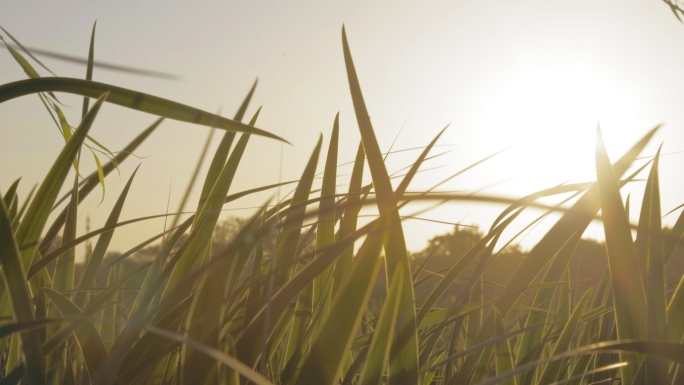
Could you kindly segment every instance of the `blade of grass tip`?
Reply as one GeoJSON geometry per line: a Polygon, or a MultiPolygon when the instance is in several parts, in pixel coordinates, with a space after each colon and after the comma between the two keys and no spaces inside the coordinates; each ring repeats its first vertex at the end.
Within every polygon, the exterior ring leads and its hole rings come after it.
{"type": "Polygon", "coordinates": [[[30,94],[49,91],[70,93],[94,98],[105,92],[109,92],[110,96],[107,101],[120,106],[184,122],[207,126],[212,126],[232,132],[248,133],[281,141],[290,144],[285,139],[260,129],[176,102],[166,99],[103,83],[72,78],[59,77],[57,78],[44,78],[23,80],[0,85],[0,103],[30,94]]]}
{"type": "MultiPolygon", "coordinates": [[[[149,136],[159,125],[163,121],[163,117],[157,120],[134,139],[111,161],[105,164],[102,168],[103,173],[105,177],[132,154],[149,136]]],[[[64,209],[57,217],[43,237],[39,247],[40,251],[45,254],[52,241],[62,228],[66,217],[66,209],[64,209]]],[[[99,183],[99,172],[97,171],[83,179],[79,192],[79,203],[89,195],[99,183]]],[[[71,191],[69,191],[52,206],[53,211],[57,206],[71,195],[71,191]]]]}
{"type": "MultiPolygon", "coordinates": [[[[31,65],[20,53],[13,49],[10,45],[6,43],[2,36],[0,36],[0,39],[9,51],[15,60],[22,68],[28,77],[32,79],[37,79],[41,77],[36,70],[31,65]]],[[[55,100],[58,100],[55,96],[51,91],[46,92],[55,100]]],[[[8,34],[14,41],[14,39],[8,32],[8,34]]],[[[4,32],[7,33],[7,31],[4,32]]]]}
{"type": "Polygon", "coordinates": [[[333,300],[329,313],[324,317],[313,338],[310,352],[293,383],[295,385],[318,384],[333,384],[337,381],[345,356],[351,345],[359,325],[382,261],[379,254],[382,248],[383,232],[376,227],[372,233],[367,237],[354,260],[347,278],[333,300]]]}
{"type": "MultiPolygon", "coordinates": [[[[208,213],[202,227],[194,227],[192,232],[197,232],[198,234],[194,241],[188,246],[185,254],[181,256],[167,284],[165,293],[179,283],[183,276],[187,274],[189,270],[199,266],[202,262],[204,250],[211,245],[211,238],[220,214],[220,210],[226,197],[249,140],[250,134],[243,134],[236,145],[224,167],[217,179],[215,184],[202,208],[197,212],[208,213]]],[[[249,124],[254,125],[259,115],[260,110],[257,111],[249,124]]]]}
{"type": "Polygon", "coordinates": [[[409,115],[398,132],[391,144],[387,152],[384,154],[383,161],[385,161],[392,151],[392,149],[394,146],[397,140],[404,128],[410,117],[410,115],[409,115]]]}
{"type": "MultiPolygon", "coordinates": [[[[316,235],[316,249],[321,250],[335,242],[335,225],[336,223],[334,205],[335,207],[335,187],[337,176],[337,167],[339,132],[339,112],[335,118],[329,144],[322,184],[321,193],[321,200],[319,206],[318,224],[316,235]]],[[[320,298],[323,302],[322,305],[326,308],[330,298],[332,286],[331,280],[333,279],[333,269],[330,267],[314,281],[313,292],[313,302],[318,303],[320,298]]]]}
{"type": "Polygon", "coordinates": [[[35,197],[27,209],[25,217],[17,229],[16,236],[22,256],[22,263],[30,266],[42,231],[46,223],[52,207],[69,170],[72,161],[76,156],[85,137],[92,125],[102,104],[107,97],[107,93],[101,95],[74,133],[71,140],[63,148],[38,190],[35,197]]]}
{"type": "MultiPolygon", "coordinates": [[[[25,273],[18,245],[13,233],[4,201],[0,198],[0,261],[7,289],[9,293],[17,322],[34,321],[34,312],[29,288],[25,279],[25,273]]],[[[35,330],[21,333],[21,345],[28,375],[28,385],[45,384],[46,370],[44,364],[43,354],[40,345],[39,332],[35,330]]]]}
{"type": "Polygon", "coordinates": [[[651,168],[645,189],[637,232],[637,236],[634,244],[641,266],[648,297],[647,305],[648,309],[647,315],[648,337],[654,339],[663,339],[667,336],[666,327],[667,327],[665,281],[664,270],[663,243],[661,217],[659,183],[658,168],[660,152],[659,148],[651,168]]]}
{"type": "MultiPolygon", "coordinates": [[[[94,45],[95,35],[97,20],[96,20],[93,25],[90,42],[88,58],[86,74],[86,80],[92,80],[93,73],[94,51],[94,45]]],[[[82,118],[85,117],[89,107],[89,98],[86,96],[83,101],[82,118]]]]}
{"type": "Polygon", "coordinates": [[[411,167],[411,168],[395,191],[397,198],[400,199],[404,194],[414,176],[420,167],[430,151],[437,141],[449,126],[443,128],[425,149],[411,167]]]}
{"type": "MultiPolygon", "coordinates": [[[[81,324],[73,332],[78,342],[89,373],[93,373],[107,360],[108,356],[106,348],[97,330],[88,318],[79,322],[81,324]]],[[[69,317],[84,318],[84,314],[82,310],[70,300],[62,294],[54,290],[47,288],[43,288],[43,290],[61,316],[67,318],[69,317]]]]}
{"type": "MultiPolygon", "coordinates": [[[[410,264],[403,231],[398,211],[397,202],[370,119],[363,97],[348,43],[345,30],[343,25],[342,31],[343,49],[345,62],[352,100],[361,136],[378,200],[378,207],[382,221],[389,228],[384,246],[387,259],[387,274],[391,276],[398,265],[402,265],[407,274],[410,274],[410,264]]],[[[400,325],[390,353],[390,359],[388,384],[392,385],[402,378],[408,377],[417,379],[418,363],[418,348],[413,286],[411,280],[405,279],[400,304],[400,309],[407,312],[400,325]]]]}
{"type": "Polygon", "coordinates": [[[12,221],[12,226],[15,231],[25,212],[28,205],[31,201],[34,194],[38,186],[36,183],[31,189],[28,194],[21,207],[15,216],[12,221]]]}
{"type": "MultiPolygon", "coordinates": [[[[210,193],[228,157],[229,151],[235,136],[235,132],[225,132],[223,137],[218,146],[208,170],[200,196],[198,207],[200,210],[210,193]]],[[[238,122],[242,120],[255,91],[259,79],[256,79],[234,116],[234,120],[238,122]]]]}
{"type": "Polygon", "coordinates": [[[399,301],[401,297],[401,290],[403,283],[404,275],[401,265],[395,271],[390,283],[387,298],[384,303],[377,322],[375,328],[364,368],[358,383],[360,385],[375,385],[380,383],[381,377],[389,357],[389,352],[399,308],[399,301]]]}
{"type": "Polygon", "coordinates": [[[4,199],[6,207],[10,207],[15,200],[16,198],[16,191],[18,186],[21,179],[22,178],[18,178],[12,183],[6,192],[3,199],[4,199]]]}
{"type": "MultiPolygon", "coordinates": [[[[663,238],[662,231],[658,167],[662,144],[656,154],[649,175],[645,189],[635,243],[637,257],[643,266],[642,274],[647,292],[647,312],[646,316],[647,338],[655,340],[667,339],[667,301],[664,262],[663,238]]],[[[645,364],[645,374],[647,378],[658,379],[659,383],[668,381],[667,364],[661,360],[647,357],[645,364]]]]}
{"type": "MultiPolygon", "coordinates": [[[[602,138],[600,128],[597,128],[596,157],[597,180],[603,217],[609,268],[611,277],[618,340],[644,337],[646,333],[646,314],[647,308],[645,290],[631,233],[630,225],[625,213],[617,183],[616,175],[610,162],[602,138]]],[[[626,367],[621,370],[624,382],[631,383],[635,373],[633,367],[626,367]]]]}
{"type": "Polygon", "coordinates": [[[212,139],[215,132],[215,128],[212,128],[209,133],[206,140],[199,157],[195,168],[192,174],[185,191],[183,196],[179,204],[177,211],[179,215],[174,216],[172,223],[170,227],[172,228],[176,226],[180,218],[180,214],[184,210],[188,199],[204,161],[210,144],[212,139]]]}
{"type": "MultiPolygon", "coordinates": [[[[280,273],[276,273],[274,280],[274,287],[277,288],[283,286],[291,276],[293,272],[293,263],[299,240],[299,232],[292,231],[287,233],[280,238],[276,247],[276,255],[274,261],[280,273]]],[[[312,154],[303,172],[296,189],[290,205],[291,207],[307,200],[310,193],[316,168],[318,163],[323,138],[321,134],[312,154]]],[[[302,206],[296,210],[289,213],[285,218],[285,222],[289,223],[294,228],[301,228],[303,221],[303,217],[306,207],[302,206]]]]}
{"type": "MultiPolygon", "coordinates": [[[[547,264],[549,260],[555,257],[575,232],[581,231],[590,224],[600,207],[598,185],[594,184],[552,227],[530,251],[523,261],[518,267],[509,281],[509,283],[497,302],[497,306],[505,317],[516,301],[526,288],[547,264]]],[[[614,164],[615,176],[622,175],[629,167],[633,161],[648,143],[661,126],[657,126],[651,130],[614,164]]],[[[558,274],[559,277],[565,266],[559,263],[562,268],[558,274]]],[[[620,201],[621,210],[625,211],[620,201]]]]}
{"type": "MultiPolygon", "coordinates": [[[[78,306],[84,306],[86,299],[86,290],[90,288],[95,278],[95,276],[106,253],[115,230],[113,229],[100,235],[92,254],[91,258],[87,262],[78,285],[78,289],[83,291],[76,294],[74,302],[78,306]]],[[[104,226],[115,225],[118,221],[133,180],[139,168],[139,165],[134,171],[126,184],[112,210],[104,226]]]]}
{"type": "MultiPolygon", "coordinates": [[[[554,282],[558,280],[565,270],[589,222],[587,218],[582,220],[580,226],[561,248],[553,258],[550,266],[544,275],[542,282],[554,282]]],[[[522,359],[527,356],[531,349],[541,341],[544,330],[538,329],[524,334],[518,348],[518,358],[522,359]]],[[[551,303],[556,288],[544,288],[536,292],[533,302],[532,307],[540,309],[548,309],[551,303]]],[[[530,313],[527,319],[527,324],[536,324],[544,321],[544,315],[539,313],[530,313]]],[[[637,170],[620,182],[620,186],[623,186],[630,181],[643,170],[646,164],[637,170]]],[[[556,188],[552,188],[543,192],[533,194],[527,197],[539,197],[556,188]]],[[[594,186],[594,193],[598,192],[594,186]]],[[[530,200],[523,198],[526,202],[530,200]]]]}
{"type": "MultiPolygon", "coordinates": [[[[338,238],[342,239],[356,231],[358,217],[361,207],[358,203],[361,199],[362,182],[365,159],[365,154],[362,141],[360,142],[357,151],[349,186],[346,202],[348,206],[344,211],[341,221],[338,238]]],[[[335,270],[335,277],[333,283],[335,293],[338,290],[351,265],[354,252],[353,247],[348,248],[350,249],[345,250],[336,263],[335,270]]]]}
{"type": "Polygon", "coordinates": [[[39,60],[25,47],[15,38],[6,30],[0,26],[0,28],[4,33],[8,35],[13,42],[32,59],[47,71],[51,73],[53,76],[57,76],[55,73],[46,66],[39,60]]]}

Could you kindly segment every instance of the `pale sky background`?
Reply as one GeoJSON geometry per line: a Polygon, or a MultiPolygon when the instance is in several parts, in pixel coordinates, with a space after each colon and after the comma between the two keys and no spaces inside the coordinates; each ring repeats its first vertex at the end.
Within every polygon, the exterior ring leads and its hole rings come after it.
{"type": "MultiPolygon", "coordinates": [[[[665,155],[661,161],[662,212],[666,212],[684,202],[682,171],[684,144],[684,27],[661,0],[582,0],[561,2],[544,0],[358,1],[62,1],[0,0],[0,24],[27,46],[86,57],[92,24],[97,19],[95,59],[179,75],[179,81],[161,80],[95,69],[94,80],[142,91],[214,112],[222,107],[223,115],[231,118],[256,77],[260,82],[247,116],[263,105],[257,126],[286,138],[294,144],[283,148],[282,181],[298,178],[321,132],[326,148],[335,114],[340,111],[341,131],[339,162],[353,161],[359,139],[342,56],[341,27],[344,22],[361,84],[381,148],[386,151],[404,124],[394,150],[426,145],[448,123],[449,127],[435,152],[453,151],[425,164],[425,168],[446,166],[420,174],[408,190],[423,190],[452,173],[496,151],[513,146],[494,159],[441,187],[443,191],[484,189],[483,194],[517,197],[567,181],[584,181],[593,179],[595,130],[599,121],[613,161],[657,123],[666,123],[643,155],[653,155],[662,141],[665,155]]],[[[91,228],[101,227],[135,165],[142,165],[120,218],[127,219],[165,212],[171,182],[171,210],[176,208],[210,129],[168,120],[135,152],[144,160],[129,159],[121,166],[121,176],[109,176],[105,201],[99,205],[100,191],[95,191],[81,207],[80,217],[91,216],[91,228]]],[[[64,142],[36,95],[0,104],[0,191],[5,191],[16,177],[24,176],[19,191],[22,197],[43,178],[64,142]]],[[[252,137],[230,192],[237,192],[279,181],[280,142],[252,137]]],[[[112,105],[104,105],[90,134],[113,150],[120,150],[157,117],[112,105]]],[[[504,206],[450,204],[421,215],[431,219],[472,224],[487,228],[504,206]]],[[[111,249],[124,250],[162,230],[164,221],[150,221],[117,229],[111,249]]],[[[404,223],[409,249],[421,250],[430,236],[449,231],[452,226],[415,220],[404,223]]],[[[0,50],[0,84],[26,78],[23,72],[5,49],[0,50]]],[[[61,76],[85,77],[85,67],[44,58],[44,62],[61,76]]],[[[390,156],[387,163],[390,173],[409,165],[419,154],[419,150],[390,156]]],[[[81,97],[62,95],[67,116],[74,125],[80,120],[81,97]]],[[[230,203],[226,209],[260,206],[274,191],[230,203]]],[[[636,223],[644,182],[623,191],[632,194],[631,220],[636,223]]],[[[542,225],[522,242],[527,248],[539,236],[542,225]]],[[[603,230],[597,224],[585,234],[600,239],[603,230]]],[[[248,216],[252,210],[228,210],[226,215],[248,216]]],[[[188,206],[195,208],[200,188],[198,183],[188,206]]],[[[340,191],[346,193],[348,176],[339,177],[340,191]]],[[[95,166],[88,159],[83,166],[88,174],[95,166]]],[[[341,167],[338,174],[350,174],[351,166],[341,167]]],[[[674,222],[678,213],[665,218],[666,225],[674,222]]],[[[210,156],[221,138],[215,134],[210,156]]],[[[536,215],[523,217],[517,229],[536,215]]],[[[325,150],[320,156],[319,171],[325,159],[325,150]]]]}

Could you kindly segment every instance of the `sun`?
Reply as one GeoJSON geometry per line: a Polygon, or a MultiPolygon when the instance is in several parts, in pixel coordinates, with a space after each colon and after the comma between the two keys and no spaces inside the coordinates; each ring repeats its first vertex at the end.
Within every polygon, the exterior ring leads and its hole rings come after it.
{"type": "Polygon", "coordinates": [[[500,147],[510,147],[502,156],[499,169],[502,175],[519,176],[518,181],[523,192],[548,187],[571,180],[588,180],[593,178],[594,160],[594,144],[596,128],[602,119],[607,119],[619,112],[624,104],[620,86],[611,82],[609,77],[603,76],[603,68],[590,62],[555,60],[530,61],[525,65],[519,65],[508,80],[499,86],[500,91],[487,106],[485,129],[490,134],[490,140],[500,147]]]}

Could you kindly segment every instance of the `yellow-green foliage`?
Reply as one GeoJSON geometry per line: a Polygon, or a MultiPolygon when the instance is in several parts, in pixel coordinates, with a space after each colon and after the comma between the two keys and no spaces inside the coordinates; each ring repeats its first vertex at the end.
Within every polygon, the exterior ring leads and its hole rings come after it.
{"type": "Polygon", "coordinates": [[[18,179],[0,195],[0,313],[0,376],[3,384],[277,384],[450,385],[473,384],[588,384],[616,378],[624,384],[684,384],[684,344],[684,281],[668,282],[664,267],[684,235],[684,213],[672,230],[662,231],[657,157],[633,173],[625,174],[658,129],[651,130],[614,164],[609,159],[599,132],[596,145],[597,182],[558,186],[515,200],[492,196],[431,192],[407,193],[407,188],[440,136],[430,141],[402,180],[394,187],[372,127],[344,29],[342,46],[350,89],[361,139],[348,192],[336,190],[340,117],[334,117],[331,139],[320,138],[299,180],[234,193],[230,187],[245,151],[254,150],[250,135],[284,140],[256,126],[258,111],[248,124],[240,123],[254,93],[252,87],[233,120],[152,95],[92,81],[94,28],[85,80],[40,76],[27,58],[34,59],[16,39],[3,30],[19,47],[9,52],[30,78],[0,86],[0,102],[37,93],[67,142],[38,188],[27,197],[17,195],[18,179]],[[78,237],[79,203],[107,178],[162,122],[163,117],[225,130],[223,139],[212,159],[194,215],[182,221],[174,213],[168,230],[113,258],[104,258],[116,229],[161,216],[119,220],[135,177],[132,173],[104,227],[78,237]],[[437,237],[425,253],[408,255],[400,211],[408,202],[486,202],[502,205],[502,212],[488,232],[456,231],[454,236],[437,237]],[[102,103],[112,103],[161,117],[116,156],[88,135],[102,103]],[[273,205],[267,202],[252,218],[242,221],[233,238],[217,242],[214,236],[222,206],[244,196],[296,182],[293,198],[273,205]],[[505,247],[504,231],[529,208],[562,216],[528,253],[505,247]],[[595,219],[604,223],[607,249],[592,280],[580,280],[573,273],[585,229],[595,219]],[[630,224],[619,190],[651,164],[638,227],[630,224]],[[67,121],[54,93],[84,95],[82,120],[74,131],[67,121]],[[96,147],[110,159],[102,165],[96,155],[96,170],[85,178],[79,173],[78,152],[96,147]],[[570,206],[546,206],[537,200],[569,192],[579,198],[570,206]],[[127,258],[157,240],[163,241],[146,262],[130,265],[127,258]],[[97,237],[83,269],[75,264],[75,247],[97,237]],[[379,215],[361,228],[356,223],[362,206],[376,206],[379,215]],[[323,190],[312,189],[317,168],[323,170],[323,190]],[[64,183],[72,183],[74,189],[58,200],[64,183]],[[364,186],[362,175],[367,166],[373,181],[364,186]],[[61,213],[50,223],[50,212],[61,206],[61,213]],[[72,166],[77,172],[73,183],[66,178],[72,166]],[[319,158],[324,144],[328,155],[323,163],[319,158]],[[436,253],[440,247],[458,251],[436,253]],[[61,243],[53,246],[61,231],[61,243]]]}

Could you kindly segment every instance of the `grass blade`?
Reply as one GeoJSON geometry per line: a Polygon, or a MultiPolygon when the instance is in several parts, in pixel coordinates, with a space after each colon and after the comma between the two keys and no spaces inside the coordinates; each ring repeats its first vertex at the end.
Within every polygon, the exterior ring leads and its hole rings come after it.
{"type": "Polygon", "coordinates": [[[402,268],[398,267],[395,271],[389,286],[388,296],[384,303],[378,320],[375,328],[364,368],[358,383],[360,385],[376,385],[380,383],[381,377],[389,357],[389,353],[394,330],[399,308],[399,303],[404,276],[402,268]]]}
{"type": "MultiPolygon", "coordinates": [[[[7,290],[12,300],[12,304],[17,322],[29,322],[34,321],[34,312],[31,302],[31,294],[25,278],[25,273],[18,245],[13,233],[4,200],[0,199],[0,260],[7,290]]],[[[46,373],[38,331],[26,331],[21,334],[22,347],[28,375],[27,381],[31,385],[40,385],[45,384],[45,377],[46,373]]]]}
{"type": "Polygon", "coordinates": [[[268,132],[204,111],[166,99],[103,83],[72,78],[57,77],[53,78],[28,79],[0,85],[0,103],[19,97],[35,93],[52,91],[70,93],[94,98],[108,91],[110,95],[107,101],[114,104],[171,119],[212,127],[220,128],[227,131],[248,133],[278,140],[289,143],[285,140],[268,132]]]}
{"type": "MultiPolygon", "coordinates": [[[[406,273],[410,275],[410,267],[407,250],[398,210],[396,199],[370,119],[363,97],[347,40],[346,33],[343,26],[342,32],[343,48],[348,80],[356,117],[374,185],[379,200],[378,205],[381,218],[388,228],[388,232],[384,246],[387,259],[387,273],[390,277],[398,265],[402,265],[406,273]]],[[[388,383],[392,385],[402,378],[417,378],[418,367],[418,356],[417,333],[413,287],[411,280],[406,279],[402,291],[402,297],[399,308],[408,312],[403,318],[391,350],[388,383]]]]}
{"type": "Polygon", "coordinates": [[[16,233],[16,237],[22,256],[22,264],[30,265],[34,255],[38,241],[60,189],[68,173],[71,163],[76,156],[101,106],[108,94],[106,93],[100,96],[74,133],[71,139],[62,150],[37,191],[35,197],[27,209],[24,220],[20,223],[16,233]]]}

